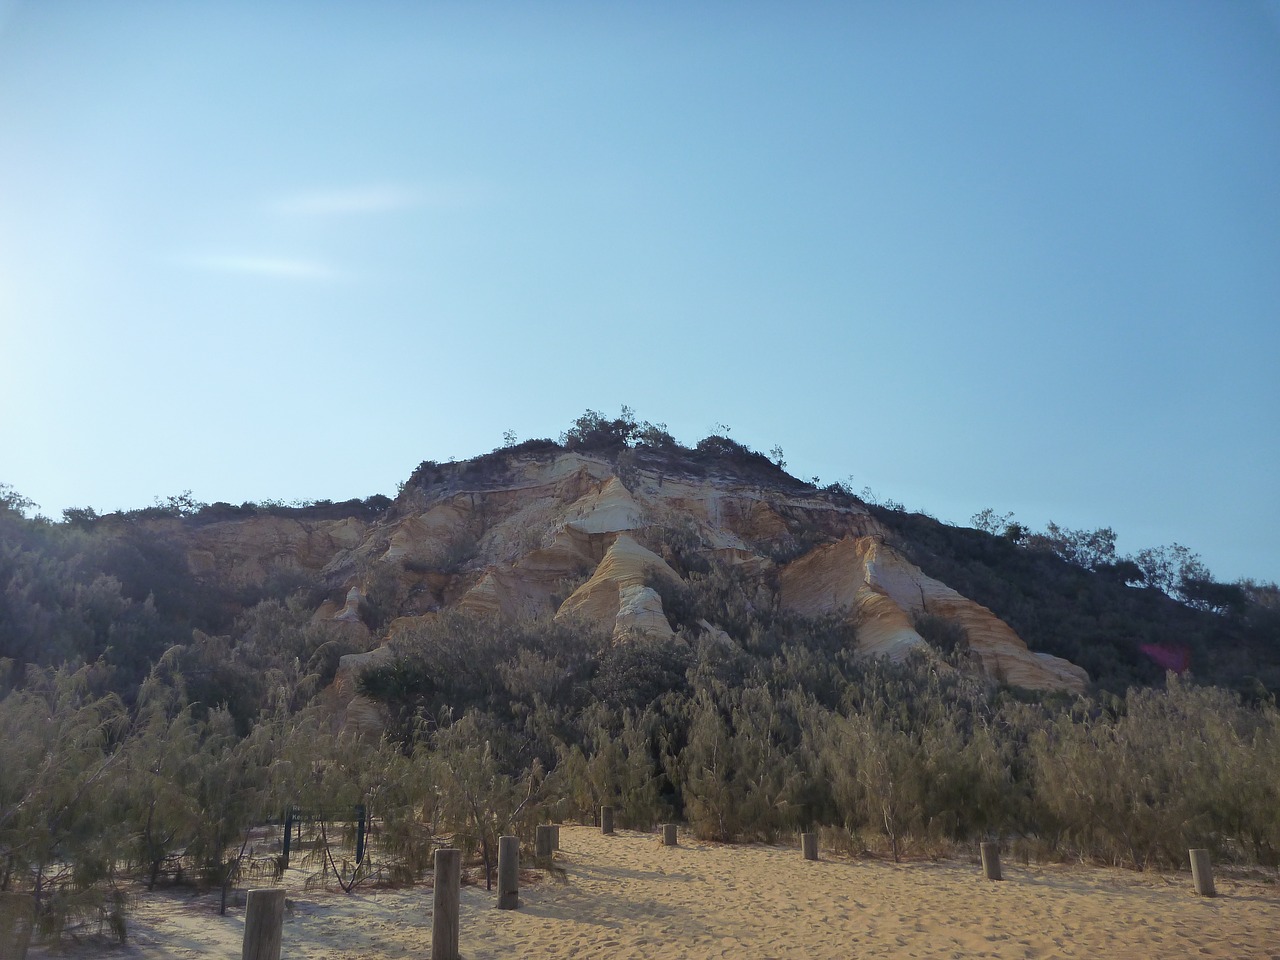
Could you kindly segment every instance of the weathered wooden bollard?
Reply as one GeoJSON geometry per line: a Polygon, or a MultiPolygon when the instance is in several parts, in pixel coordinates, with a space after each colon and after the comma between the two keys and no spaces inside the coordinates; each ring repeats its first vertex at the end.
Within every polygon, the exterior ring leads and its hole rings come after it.
{"type": "Polygon", "coordinates": [[[816,832],[804,832],[801,834],[803,857],[805,860],[816,861],[818,858],[818,836],[816,832]]]}
{"type": "Polygon", "coordinates": [[[363,862],[365,849],[366,829],[366,807],[362,804],[357,804],[355,810],[357,821],[357,828],[355,848],[355,861],[357,865],[363,862]]]}
{"type": "Polygon", "coordinates": [[[605,835],[610,835],[614,833],[614,807],[605,805],[600,808],[600,817],[601,833],[605,835]]]}
{"type": "Polygon", "coordinates": [[[445,848],[435,851],[435,860],[431,960],[459,960],[459,938],[461,850],[452,848],[445,848]]]}
{"type": "Polygon", "coordinates": [[[677,829],[677,824],[673,823],[666,823],[662,825],[663,846],[678,846],[677,829]]]}
{"type": "Polygon", "coordinates": [[[559,825],[551,825],[552,835],[552,846],[553,850],[560,850],[560,829],[559,825]]]}
{"type": "Polygon", "coordinates": [[[242,960],[280,960],[283,918],[285,903],[285,890],[281,888],[250,889],[247,894],[245,921],[242,949],[242,960]]]}
{"type": "Polygon", "coordinates": [[[499,909],[517,909],[519,905],[519,888],[518,884],[519,864],[519,838],[514,836],[504,836],[499,838],[498,872],[498,896],[497,905],[499,909]]]}
{"type": "Polygon", "coordinates": [[[1213,877],[1209,850],[1203,848],[1189,849],[1189,853],[1195,890],[1198,895],[1209,897],[1216,897],[1216,892],[1213,877]]]}
{"type": "Polygon", "coordinates": [[[981,861],[985,877],[990,880],[999,881],[1003,880],[999,855],[999,844],[995,842],[981,842],[981,861]]]}
{"type": "Polygon", "coordinates": [[[555,827],[548,825],[537,825],[535,835],[535,856],[540,859],[553,857],[555,827]]]}
{"type": "Polygon", "coordinates": [[[282,854],[281,865],[282,869],[287,869],[290,864],[291,838],[293,826],[293,807],[291,805],[285,809],[282,838],[282,854]]]}

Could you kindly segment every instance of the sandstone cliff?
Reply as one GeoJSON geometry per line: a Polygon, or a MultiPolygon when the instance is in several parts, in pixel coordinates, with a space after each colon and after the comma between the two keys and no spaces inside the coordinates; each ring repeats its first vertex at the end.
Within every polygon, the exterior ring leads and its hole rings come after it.
{"type": "MultiPolygon", "coordinates": [[[[315,615],[357,626],[370,618],[363,611],[373,602],[385,613],[367,642],[374,647],[402,624],[450,607],[503,617],[537,616],[585,619],[623,643],[642,637],[671,638],[674,629],[663,609],[662,589],[682,582],[681,560],[722,561],[757,581],[758,603],[802,616],[844,616],[854,625],[860,654],[898,658],[931,648],[916,626],[924,616],[960,627],[981,669],[994,678],[1025,687],[1082,690],[1088,680],[1083,670],[1061,659],[1032,652],[1010,627],[986,609],[920,571],[891,545],[886,532],[859,500],[815,491],[795,481],[774,484],[712,473],[697,476],[652,457],[648,462],[559,451],[490,455],[475,461],[420,470],[382,519],[307,521],[266,517],[207,524],[187,536],[187,560],[195,573],[245,584],[286,572],[312,576],[327,586],[330,598],[315,615]]],[[[353,672],[374,657],[344,663],[341,685],[353,692],[353,672]]],[[[703,629],[719,636],[724,625],[706,621],[703,629]]]]}

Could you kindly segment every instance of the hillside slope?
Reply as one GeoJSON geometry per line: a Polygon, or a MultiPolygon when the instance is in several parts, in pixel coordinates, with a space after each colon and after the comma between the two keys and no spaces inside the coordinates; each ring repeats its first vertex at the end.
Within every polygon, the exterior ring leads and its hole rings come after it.
{"type": "MultiPolygon", "coordinates": [[[[1059,657],[1031,651],[1015,631],[992,611],[921,570],[890,542],[886,526],[856,499],[819,491],[757,465],[753,476],[735,468],[734,452],[700,469],[678,457],[599,454],[555,449],[515,450],[459,464],[423,465],[383,518],[303,521],[268,517],[226,520],[187,528],[182,534],[191,571],[243,590],[287,571],[321,579],[331,594],[315,615],[368,631],[370,645],[451,608],[508,618],[545,617],[586,622],[623,643],[642,636],[671,637],[680,617],[664,609],[663,594],[699,580],[715,564],[747,581],[750,607],[762,613],[838,619],[851,626],[858,654],[902,659],[914,651],[937,653],[917,625],[942,625],[965,639],[976,667],[994,679],[1026,688],[1083,691],[1089,678],[1083,669],[1059,657]]],[[[723,634],[740,643],[731,614],[713,611],[685,628],[688,633],[723,634]]]]}
{"type": "Polygon", "coordinates": [[[262,683],[263,669],[282,663],[281,636],[301,675],[330,684],[343,656],[349,657],[338,686],[349,694],[367,652],[420,632],[443,614],[578,626],[619,643],[647,637],[693,649],[708,638],[765,657],[797,644],[830,661],[835,654],[901,660],[915,651],[1017,688],[1079,692],[1087,686],[1114,692],[1161,683],[1164,671],[1152,649],[1180,658],[1200,681],[1223,684],[1255,698],[1280,687],[1280,617],[1273,587],[1254,589],[1246,606],[1198,610],[1150,586],[1135,585],[1113,571],[1090,571],[1034,544],[864,502],[839,484],[823,489],[790,476],[767,458],[718,435],[686,448],[651,426],[584,417],[562,441],[532,440],[458,463],[423,462],[396,496],[299,506],[195,504],[189,498],[101,518],[91,510],[69,511],[66,524],[26,520],[17,510],[2,511],[0,655],[19,667],[105,658],[125,696],[167,650],[180,645],[194,694],[216,703],[262,683]]]}

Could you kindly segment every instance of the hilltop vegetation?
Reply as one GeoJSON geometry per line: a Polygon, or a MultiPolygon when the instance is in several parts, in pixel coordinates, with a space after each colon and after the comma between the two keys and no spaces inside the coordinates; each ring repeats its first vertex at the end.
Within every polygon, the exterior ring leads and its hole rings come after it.
{"type": "Polygon", "coordinates": [[[1181,653],[1198,681],[1227,687],[1251,698],[1268,698],[1280,689],[1280,592],[1273,583],[1218,584],[1196,556],[1178,545],[1142,550],[1137,558],[1116,558],[1112,530],[1066,531],[1051,524],[1049,531],[1035,534],[1005,519],[996,531],[949,526],[917,513],[873,507],[876,516],[891,530],[909,558],[927,572],[997,613],[1031,645],[1084,666],[1099,689],[1121,694],[1129,687],[1161,684],[1166,670],[1142,649],[1154,647],[1181,653]]]}
{"type": "MultiPolygon", "coordinates": [[[[689,448],[625,410],[614,420],[588,410],[559,440],[514,441],[466,463],[422,463],[397,497],[302,505],[200,505],[184,494],[139,511],[100,516],[88,508],[67,511],[62,523],[29,517],[35,505],[0,487],[0,872],[0,936],[27,923],[52,939],[71,929],[123,932],[130,885],[198,882],[226,890],[272,867],[249,843],[250,831],[292,805],[337,812],[365,805],[373,819],[367,858],[358,865],[335,853],[345,820],[313,865],[319,882],[412,882],[427,869],[434,844],[456,842],[478,863],[491,866],[499,833],[529,835],[546,819],[590,819],[604,802],[630,827],[680,818],[707,839],[772,839],[817,826],[848,847],[897,857],[996,836],[1035,856],[1081,856],[1138,867],[1179,867],[1188,846],[1210,846],[1219,858],[1280,867],[1280,603],[1275,585],[1216,583],[1196,557],[1177,545],[1117,558],[1111,531],[1029,530],[989,511],[963,529],[891,505],[865,504],[896,546],[927,573],[991,609],[1035,647],[1086,666],[1093,683],[1086,696],[1013,689],[976,669],[963,629],[925,615],[914,626],[941,653],[893,663],[856,656],[857,631],[843,616],[805,617],[762,601],[755,582],[678,526],[646,530],[647,541],[681,578],[651,577],[671,634],[617,639],[586,620],[501,617],[449,607],[388,632],[401,596],[387,574],[369,566],[357,624],[315,612],[341,608],[353,560],[326,573],[280,568],[252,584],[192,571],[183,538],[191,530],[250,518],[308,525],[351,517],[374,525],[411,511],[414,496],[501,486],[523,460],[581,451],[608,459],[624,480],[640,469],[699,482],[728,481],[864,507],[845,483],[823,487],[786,475],[780,449],[765,457],[717,433],[689,448]],[[357,681],[386,719],[381,737],[343,727],[331,689],[342,656],[389,639],[387,658],[357,681]],[[1168,675],[1144,647],[1187,655],[1188,675],[1168,675]]],[[[474,542],[431,558],[416,575],[446,583],[476,555],[474,542]]],[[[782,563],[823,540],[824,530],[794,527],[770,559],[782,563]]]]}

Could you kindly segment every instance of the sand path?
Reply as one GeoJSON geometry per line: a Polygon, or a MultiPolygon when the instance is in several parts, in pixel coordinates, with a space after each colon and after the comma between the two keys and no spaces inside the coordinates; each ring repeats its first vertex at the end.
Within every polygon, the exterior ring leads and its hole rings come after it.
{"type": "MultiPolygon", "coordinates": [[[[1005,883],[985,881],[977,864],[958,862],[900,864],[835,858],[806,863],[796,848],[702,844],[682,837],[677,848],[663,848],[655,835],[623,831],[606,838],[590,827],[563,827],[557,862],[566,876],[524,885],[519,911],[498,911],[483,887],[463,887],[460,947],[464,960],[495,960],[500,957],[717,958],[1099,958],[1207,957],[1280,959],[1280,886],[1261,881],[1219,878],[1217,899],[1196,898],[1188,875],[1167,876],[1078,867],[1005,865],[1005,883]]],[[[428,957],[430,945],[430,889],[405,890],[338,893],[290,891],[293,908],[284,920],[285,960],[428,957]]],[[[131,927],[131,943],[109,955],[143,960],[239,957],[244,911],[218,918],[211,899],[168,894],[143,898],[131,927]]]]}

